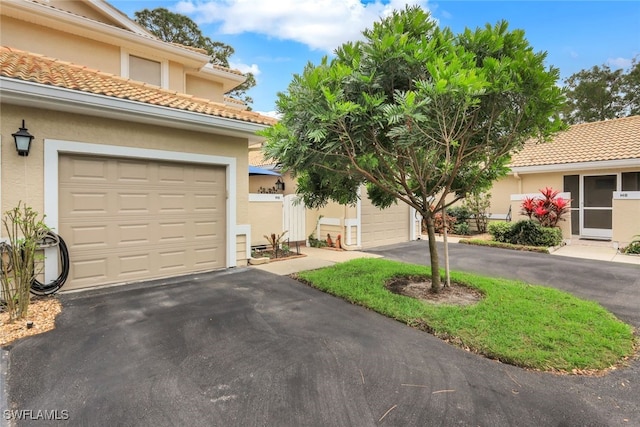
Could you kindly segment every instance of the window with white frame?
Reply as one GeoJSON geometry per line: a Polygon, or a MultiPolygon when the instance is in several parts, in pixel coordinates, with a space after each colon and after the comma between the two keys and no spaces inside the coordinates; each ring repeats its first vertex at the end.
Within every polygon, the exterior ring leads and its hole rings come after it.
{"type": "Polygon", "coordinates": [[[161,86],[162,80],[161,63],[156,61],[151,60],[132,55],[129,55],[129,76],[132,80],[141,81],[158,86],[161,86]]]}
{"type": "Polygon", "coordinates": [[[168,88],[168,62],[154,58],[146,57],[127,52],[123,50],[121,57],[121,75],[130,79],[147,83],[164,88],[168,88]]]}

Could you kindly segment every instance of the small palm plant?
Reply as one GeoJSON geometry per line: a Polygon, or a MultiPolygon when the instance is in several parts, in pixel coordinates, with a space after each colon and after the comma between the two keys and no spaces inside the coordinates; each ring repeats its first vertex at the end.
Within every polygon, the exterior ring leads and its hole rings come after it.
{"type": "Polygon", "coordinates": [[[280,234],[272,233],[270,236],[264,235],[264,237],[272,247],[274,254],[277,259],[278,255],[278,252],[281,247],[283,240],[284,235],[289,231],[287,230],[286,230],[280,234]]]}

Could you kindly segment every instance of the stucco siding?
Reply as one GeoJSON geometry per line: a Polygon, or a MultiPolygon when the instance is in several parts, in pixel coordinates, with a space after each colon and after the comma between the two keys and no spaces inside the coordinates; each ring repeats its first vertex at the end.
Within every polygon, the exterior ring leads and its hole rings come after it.
{"type": "Polygon", "coordinates": [[[186,84],[186,92],[197,97],[203,98],[218,102],[223,102],[224,94],[222,84],[217,83],[191,75],[187,74],[185,78],[186,84]]]}
{"type": "Polygon", "coordinates": [[[640,199],[631,199],[627,200],[614,198],[613,203],[613,235],[612,240],[619,243],[620,247],[626,246],[633,238],[635,236],[640,236],[640,199]]]}
{"type": "Polygon", "coordinates": [[[251,224],[251,246],[262,245],[267,245],[268,241],[264,236],[268,236],[274,233],[278,235],[283,232],[283,203],[281,197],[279,200],[267,201],[249,201],[249,224],[251,224]]]}
{"type": "Polygon", "coordinates": [[[21,200],[40,212],[44,211],[44,156],[44,139],[52,139],[118,146],[128,146],[141,148],[231,157],[238,158],[236,174],[237,192],[237,224],[247,223],[247,197],[248,177],[246,171],[246,141],[238,138],[200,133],[80,115],[14,106],[2,104],[2,120],[0,124],[3,137],[1,160],[2,197],[1,206],[3,212],[15,206],[21,200]],[[18,130],[23,118],[30,134],[35,136],[29,157],[18,157],[16,150],[10,135],[18,130]]]}
{"type": "Polygon", "coordinates": [[[490,192],[491,196],[490,203],[491,203],[489,212],[494,215],[505,215],[508,213],[510,205],[510,198],[511,194],[520,194],[519,186],[520,184],[519,179],[512,176],[507,176],[495,182],[490,192]]]}
{"type": "Polygon", "coordinates": [[[120,56],[120,48],[115,46],[65,33],[35,24],[30,24],[27,31],[23,30],[25,23],[3,15],[0,21],[0,38],[2,45],[55,58],[116,75],[121,75],[120,56]]]}

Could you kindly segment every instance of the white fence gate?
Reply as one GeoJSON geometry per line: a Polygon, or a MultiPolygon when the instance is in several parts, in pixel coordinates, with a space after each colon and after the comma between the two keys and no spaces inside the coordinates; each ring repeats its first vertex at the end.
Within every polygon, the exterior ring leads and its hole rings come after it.
{"type": "Polygon", "coordinates": [[[291,241],[305,241],[307,237],[306,234],[305,220],[306,222],[305,213],[306,209],[302,201],[298,201],[298,197],[294,194],[284,196],[283,209],[283,230],[289,230],[285,238],[291,241]]]}

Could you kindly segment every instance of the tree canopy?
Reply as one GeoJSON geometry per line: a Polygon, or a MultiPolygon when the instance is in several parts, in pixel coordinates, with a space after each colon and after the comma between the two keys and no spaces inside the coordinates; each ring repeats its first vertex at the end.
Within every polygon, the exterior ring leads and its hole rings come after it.
{"type": "Polygon", "coordinates": [[[510,153],[532,137],[544,140],[563,126],[556,116],[563,103],[562,91],[556,86],[558,70],[544,67],[545,53],[535,53],[520,30],[509,31],[505,21],[455,35],[449,28],[441,29],[428,13],[418,7],[405,7],[362,32],[365,40],[341,45],[332,61],[325,57],[318,65],[308,64],[301,75],[295,75],[286,92],[278,93],[277,108],[282,117],[279,123],[263,132],[267,140],[264,152],[298,177],[298,193],[308,207],[321,207],[330,200],[345,203],[356,203],[361,183],[367,185],[368,195],[374,205],[383,208],[400,201],[414,207],[425,219],[429,236],[433,291],[440,288],[439,261],[435,245],[434,214],[471,192],[487,189],[495,179],[506,174],[510,153]]]}
{"type": "Polygon", "coordinates": [[[631,68],[626,72],[622,69],[613,70],[607,65],[595,66],[587,70],[582,70],[565,79],[567,103],[563,113],[563,118],[569,123],[573,124],[606,120],[640,114],[640,64],[637,57],[633,60],[631,68]]]}
{"type": "MultiPolygon", "coordinates": [[[[187,16],[172,12],[164,8],[156,8],[152,10],[146,9],[134,12],[136,22],[144,27],[157,37],[165,42],[176,43],[206,50],[212,64],[229,68],[229,58],[235,51],[231,46],[219,41],[214,41],[209,37],[204,35],[196,23],[187,16]]],[[[256,82],[253,73],[245,73],[246,81],[241,85],[231,91],[227,95],[240,99],[248,104],[254,101],[245,94],[248,90],[255,86],[256,82]]]]}

